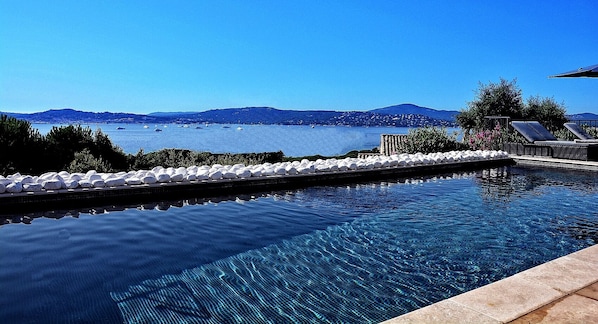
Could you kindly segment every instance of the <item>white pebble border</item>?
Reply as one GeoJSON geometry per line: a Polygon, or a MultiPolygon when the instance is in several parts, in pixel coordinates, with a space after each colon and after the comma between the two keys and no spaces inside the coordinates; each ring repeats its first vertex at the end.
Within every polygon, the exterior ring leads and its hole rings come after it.
{"type": "Polygon", "coordinates": [[[196,166],[173,168],[165,168],[158,166],[150,170],[143,170],[113,173],[99,173],[92,169],[86,173],[48,172],[38,176],[22,175],[18,173],[4,177],[0,175],[0,194],[11,194],[25,192],[36,192],[66,189],[89,188],[113,188],[161,183],[173,183],[211,181],[279,176],[288,176],[330,172],[342,172],[388,168],[396,168],[423,165],[448,164],[470,161],[495,160],[508,158],[508,153],[501,151],[479,151],[453,151],[449,152],[424,154],[420,153],[385,156],[372,156],[362,159],[358,158],[332,159],[310,161],[305,159],[301,161],[270,163],[246,166],[242,164],[228,165],[196,166]]]}

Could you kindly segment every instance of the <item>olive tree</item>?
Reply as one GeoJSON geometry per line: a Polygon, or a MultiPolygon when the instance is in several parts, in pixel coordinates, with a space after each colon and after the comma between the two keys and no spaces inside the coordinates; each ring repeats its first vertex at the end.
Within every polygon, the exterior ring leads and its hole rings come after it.
{"type": "Polygon", "coordinates": [[[523,119],[524,115],[524,103],[522,97],[522,90],[516,85],[516,80],[508,81],[501,78],[498,83],[491,83],[486,84],[480,83],[474,100],[467,103],[467,108],[460,111],[456,118],[457,122],[462,129],[467,133],[471,131],[479,131],[485,129],[485,116],[508,116],[512,119],[523,119]]]}
{"type": "Polygon", "coordinates": [[[532,96],[527,101],[524,112],[524,119],[538,121],[548,129],[554,132],[563,128],[563,126],[568,120],[566,116],[565,117],[566,111],[564,104],[559,104],[552,98],[542,98],[538,96],[532,96]]]}

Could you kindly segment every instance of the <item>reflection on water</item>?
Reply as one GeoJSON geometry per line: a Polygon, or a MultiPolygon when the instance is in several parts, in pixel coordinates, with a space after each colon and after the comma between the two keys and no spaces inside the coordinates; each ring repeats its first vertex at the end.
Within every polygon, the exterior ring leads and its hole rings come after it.
{"type": "MultiPolygon", "coordinates": [[[[192,198],[177,200],[170,200],[147,202],[137,204],[133,203],[129,204],[96,206],[80,209],[56,210],[32,212],[20,214],[0,215],[0,226],[12,223],[20,223],[29,224],[36,218],[46,218],[59,219],[65,217],[71,217],[78,218],[81,214],[96,215],[133,209],[144,211],[151,210],[167,211],[171,208],[182,208],[189,206],[211,204],[217,204],[221,202],[232,201],[239,203],[251,201],[263,197],[272,197],[283,200],[288,199],[288,196],[293,196],[295,192],[301,192],[301,190],[286,191],[261,192],[250,194],[239,194],[232,196],[223,196],[204,198],[192,198]]],[[[427,182],[433,182],[445,180],[477,177],[484,180],[482,183],[492,183],[510,174],[508,167],[497,169],[491,169],[478,171],[443,174],[432,176],[425,176],[410,178],[395,178],[384,181],[368,182],[357,183],[346,186],[346,188],[358,190],[361,188],[381,188],[393,186],[399,184],[408,184],[417,185],[427,182]]],[[[355,200],[344,200],[338,201],[345,204],[344,208],[350,208],[355,206],[355,200]]],[[[369,202],[365,205],[373,206],[377,205],[369,202]]],[[[331,196],[335,195],[335,191],[330,191],[331,196]]],[[[334,185],[330,188],[336,188],[334,185]]],[[[326,198],[326,194],[322,197],[326,198]]],[[[354,197],[358,200],[359,197],[354,197]]]]}
{"type": "MultiPolygon", "coordinates": [[[[466,172],[407,178],[392,179],[367,183],[358,183],[347,186],[347,188],[378,187],[385,187],[400,184],[419,184],[427,182],[474,177],[481,189],[480,193],[483,199],[489,203],[506,203],[515,199],[523,193],[538,190],[544,187],[566,187],[572,190],[582,193],[596,192],[598,177],[588,177],[588,171],[556,170],[545,169],[541,170],[506,166],[502,167],[466,172]]],[[[81,209],[63,210],[53,210],[20,214],[0,215],[0,226],[12,223],[19,223],[30,224],[32,220],[39,217],[58,219],[65,217],[77,218],[82,214],[95,215],[131,209],[144,210],[156,210],[165,211],[171,208],[183,208],[187,206],[214,204],[227,201],[234,201],[240,203],[271,196],[281,199],[289,195],[293,195],[293,191],[278,191],[205,198],[193,198],[177,200],[169,200],[123,205],[98,206],[81,209]]],[[[347,207],[354,207],[355,201],[350,200],[342,200],[347,203],[347,207]]]]}
{"type": "Polygon", "coordinates": [[[85,209],[5,216],[5,226],[0,226],[0,285],[0,323],[27,322],[134,322],[141,317],[159,316],[188,319],[192,322],[222,322],[224,318],[239,322],[275,320],[282,322],[377,322],[497,280],[596,243],[598,185],[593,174],[516,168],[500,168],[475,172],[318,187],[226,197],[147,202],[116,206],[98,206],[85,209]]]}

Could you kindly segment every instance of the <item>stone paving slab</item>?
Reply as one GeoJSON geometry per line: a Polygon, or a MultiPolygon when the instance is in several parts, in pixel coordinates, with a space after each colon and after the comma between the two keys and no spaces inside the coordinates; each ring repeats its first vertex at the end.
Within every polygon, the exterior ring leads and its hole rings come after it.
{"type": "Polygon", "coordinates": [[[498,324],[502,322],[480,313],[474,310],[467,308],[462,305],[450,300],[445,300],[409,313],[403,316],[397,317],[384,322],[381,324],[407,324],[418,323],[441,324],[477,323],[482,324],[498,324]]]}
{"type": "Polygon", "coordinates": [[[578,291],[577,294],[583,296],[597,300],[598,300],[598,282],[596,283],[578,291]]]}
{"type": "Polygon", "coordinates": [[[551,323],[598,323],[598,300],[592,299],[575,294],[559,300],[558,300],[547,305],[510,323],[513,324],[522,324],[551,323]]]}
{"type": "Polygon", "coordinates": [[[554,260],[528,270],[517,275],[527,280],[547,285],[554,289],[566,294],[574,292],[587,286],[596,281],[598,270],[594,264],[570,257],[567,256],[554,260]]]}
{"type": "Polygon", "coordinates": [[[452,298],[450,300],[498,320],[502,322],[507,322],[518,318],[544,305],[561,297],[562,293],[546,285],[527,280],[516,275],[452,298]]]}

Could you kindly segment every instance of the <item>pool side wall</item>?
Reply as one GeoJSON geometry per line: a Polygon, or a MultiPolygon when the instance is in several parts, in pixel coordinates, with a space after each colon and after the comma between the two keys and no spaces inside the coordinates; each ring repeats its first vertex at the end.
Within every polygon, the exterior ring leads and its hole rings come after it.
{"type": "Polygon", "coordinates": [[[26,192],[0,195],[0,214],[57,209],[77,208],[98,205],[114,205],[170,199],[217,197],[224,195],[291,189],[311,186],[332,185],[395,178],[439,174],[449,172],[483,169],[511,165],[515,163],[511,158],[439,164],[384,168],[376,169],[341,171],[299,175],[270,176],[266,177],[224,180],[211,180],[137,185],[109,188],[87,188],[52,190],[37,192],[26,192]]]}

